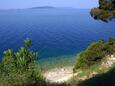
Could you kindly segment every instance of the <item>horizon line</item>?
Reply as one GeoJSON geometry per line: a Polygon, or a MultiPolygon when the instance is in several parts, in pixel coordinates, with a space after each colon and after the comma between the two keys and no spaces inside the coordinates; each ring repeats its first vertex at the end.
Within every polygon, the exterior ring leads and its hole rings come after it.
{"type": "Polygon", "coordinates": [[[34,6],[32,7],[19,8],[8,8],[10,9],[5,8],[1,9],[0,7],[0,10],[21,10],[26,9],[30,9],[34,8],[32,9],[37,8],[35,9],[39,8],[37,9],[41,8],[40,9],[44,8],[42,9],[49,8],[53,8],[51,9],[56,8],[67,8],[80,9],[92,9],[90,8],[86,8],[74,7],[68,7],[64,6],[66,7],[58,6],[34,6]]]}

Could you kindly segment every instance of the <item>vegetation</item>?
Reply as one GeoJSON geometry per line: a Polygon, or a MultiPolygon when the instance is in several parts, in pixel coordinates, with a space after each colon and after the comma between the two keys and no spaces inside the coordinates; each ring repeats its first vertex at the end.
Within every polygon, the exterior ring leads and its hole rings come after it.
{"type": "Polygon", "coordinates": [[[36,62],[37,58],[37,53],[35,53],[32,51],[30,51],[31,44],[31,40],[28,39],[24,41],[25,43],[24,47],[22,47],[17,51],[19,52],[14,52],[13,50],[9,49],[5,51],[4,52],[4,56],[0,64],[0,86],[30,86],[34,84],[38,81],[39,81],[43,80],[39,66],[36,62]]]}
{"type": "MultiPolygon", "coordinates": [[[[75,79],[70,81],[71,82],[65,83],[51,83],[46,81],[42,76],[40,68],[38,62],[36,62],[37,60],[37,53],[34,52],[30,50],[31,46],[31,40],[28,39],[24,41],[24,47],[22,47],[16,52],[12,51],[14,50],[9,49],[5,51],[4,52],[4,56],[1,62],[0,63],[0,86],[82,86],[82,85],[84,86],[88,84],[84,81],[83,83],[76,78],[87,76],[91,77],[91,73],[93,70],[93,72],[95,71],[99,73],[103,73],[102,72],[107,69],[102,67],[101,67],[99,63],[100,61],[104,59],[105,56],[109,54],[113,54],[115,51],[115,39],[111,38],[106,42],[101,40],[91,44],[85,51],[79,54],[79,58],[77,58],[77,62],[75,66],[74,67],[74,72],[79,71],[77,70],[82,69],[83,71],[79,73],[75,79]],[[98,69],[101,68],[102,70],[98,69]],[[86,72],[83,72],[84,71],[86,72]]],[[[87,85],[90,86],[89,84],[87,85]]],[[[89,81],[87,82],[89,83],[89,81]]]]}
{"type": "Polygon", "coordinates": [[[103,41],[101,40],[91,44],[86,50],[80,53],[77,59],[77,61],[74,67],[74,72],[78,69],[86,69],[91,66],[100,62],[105,56],[110,54],[110,55],[114,53],[115,51],[114,47],[115,49],[115,39],[111,38],[110,38],[108,42],[103,41]]]}
{"type": "Polygon", "coordinates": [[[82,81],[77,84],[77,86],[115,86],[115,81],[114,83],[115,79],[115,65],[112,69],[105,73],[101,74],[99,74],[93,77],[86,80],[82,81]]]}
{"type": "Polygon", "coordinates": [[[93,8],[90,13],[92,17],[93,15],[94,19],[100,19],[104,21],[108,21],[106,20],[115,18],[115,0],[99,0],[99,7],[97,8],[93,8]]]}
{"type": "Polygon", "coordinates": [[[0,86],[70,86],[69,84],[65,83],[52,83],[48,82],[44,79],[42,75],[41,70],[37,61],[38,61],[37,58],[37,53],[30,50],[31,46],[31,40],[27,39],[24,42],[24,47],[22,47],[16,52],[12,51],[14,50],[9,49],[5,51],[4,52],[4,56],[0,63],[0,86]]]}
{"type": "Polygon", "coordinates": [[[113,0],[99,0],[99,7],[100,9],[109,10],[115,10],[115,1],[113,0]]]}

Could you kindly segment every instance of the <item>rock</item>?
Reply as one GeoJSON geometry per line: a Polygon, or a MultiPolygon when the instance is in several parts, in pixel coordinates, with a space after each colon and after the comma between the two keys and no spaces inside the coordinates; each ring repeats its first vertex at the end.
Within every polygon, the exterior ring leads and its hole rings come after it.
{"type": "Polygon", "coordinates": [[[65,82],[72,78],[73,76],[73,67],[65,67],[63,68],[59,68],[50,70],[45,72],[43,75],[46,79],[46,80],[50,82],[57,83],[57,82],[60,83],[65,82]]]}
{"type": "Polygon", "coordinates": [[[92,72],[89,76],[89,78],[93,77],[99,73],[95,72],[92,72]]]}
{"type": "Polygon", "coordinates": [[[114,55],[111,55],[111,58],[114,58],[114,55]]]}
{"type": "Polygon", "coordinates": [[[78,79],[82,81],[88,79],[88,77],[86,76],[84,76],[82,77],[78,79]]]}

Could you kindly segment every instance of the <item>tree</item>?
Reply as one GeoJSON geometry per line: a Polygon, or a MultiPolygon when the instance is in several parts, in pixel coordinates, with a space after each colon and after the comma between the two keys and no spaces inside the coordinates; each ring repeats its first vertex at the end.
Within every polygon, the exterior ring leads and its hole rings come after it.
{"type": "Polygon", "coordinates": [[[112,20],[111,19],[115,18],[115,0],[99,0],[99,7],[95,8],[92,9],[90,13],[93,18],[94,16],[94,19],[100,19],[104,21],[107,21],[108,19],[112,20]]]}
{"type": "Polygon", "coordinates": [[[4,52],[4,56],[1,62],[0,63],[0,80],[4,80],[1,82],[5,85],[3,86],[26,86],[34,84],[33,82],[34,82],[38,81],[43,80],[41,73],[41,71],[39,66],[40,65],[36,63],[37,59],[37,53],[30,50],[31,46],[31,41],[30,39],[26,39],[24,42],[24,47],[18,48],[20,49],[16,52],[12,51],[14,50],[9,49],[5,51],[4,52]]]}
{"type": "Polygon", "coordinates": [[[88,47],[85,51],[82,52],[78,55],[76,63],[74,67],[74,71],[80,68],[87,68],[98,63],[104,58],[105,58],[106,55],[110,55],[114,53],[115,52],[114,47],[115,49],[115,39],[111,38],[110,37],[109,41],[106,42],[101,40],[93,43],[90,45],[88,47]]]}

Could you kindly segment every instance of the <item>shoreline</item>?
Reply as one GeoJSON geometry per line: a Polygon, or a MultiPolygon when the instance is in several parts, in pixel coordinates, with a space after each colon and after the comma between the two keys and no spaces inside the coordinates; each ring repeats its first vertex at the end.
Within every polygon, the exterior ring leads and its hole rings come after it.
{"type": "Polygon", "coordinates": [[[73,77],[77,80],[79,81],[83,81],[93,77],[99,74],[107,73],[114,65],[115,63],[115,57],[114,55],[110,55],[109,57],[109,55],[104,58],[106,59],[102,59],[104,60],[99,64],[93,66],[92,68],[83,70],[79,70],[75,73],[73,73],[73,66],[58,67],[54,68],[48,70],[43,72],[43,76],[46,80],[47,81],[51,83],[66,83],[64,82],[68,83],[69,83],[69,82],[73,77]]]}
{"type": "Polygon", "coordinates": [[[62,67],[58,68],[60,67],[56,68],[54,68],[47,71],[43,73],[44,78],[45,76],[46,81],[53,83],[61,83],[69,81],[73,76],[73,67],[71,66],[68,66],[64,67],[60,68],[62,67]]]}
{"type": "Polygon", "coordinates": [[[39,63],[41,68],[43,72],[46,71],[47,71],[57,68],[70,67],[71,65],[71,68],[74,64],[76,60],[76,56],[78,55],[62,55],[64,56],[52,57],[39,60],[39,62],[37,63],[39,63]]]}

